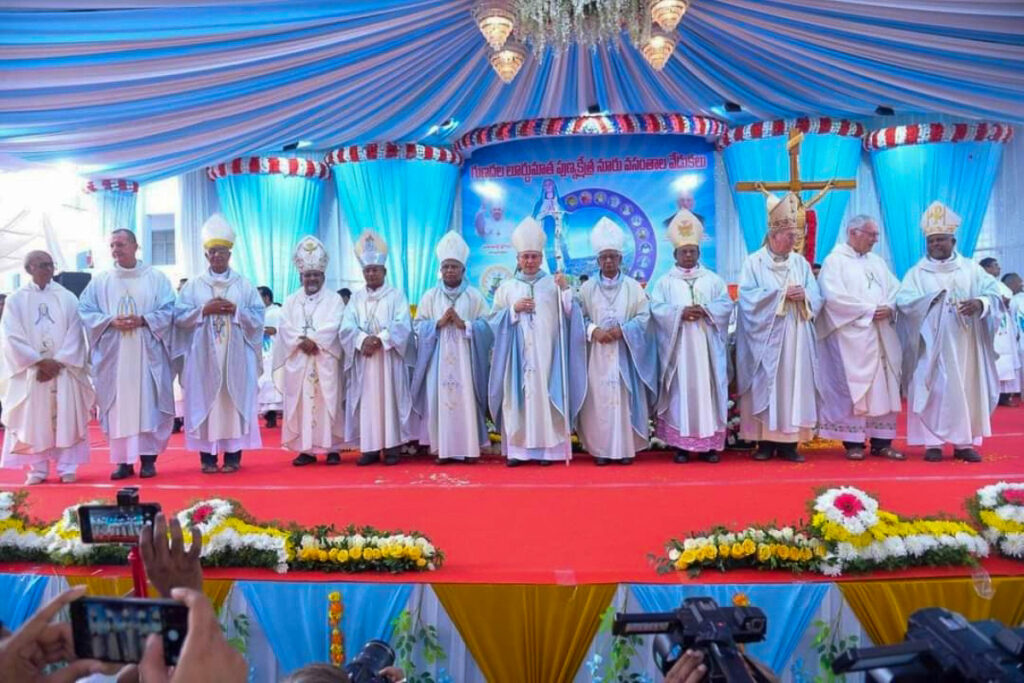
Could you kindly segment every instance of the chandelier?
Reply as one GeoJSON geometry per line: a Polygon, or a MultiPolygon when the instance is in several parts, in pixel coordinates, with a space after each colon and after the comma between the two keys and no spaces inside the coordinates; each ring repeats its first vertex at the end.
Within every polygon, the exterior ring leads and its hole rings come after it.
{"type": "Polygon", "coordinates": [[[689,6],[691,0],[479,0],[472,11],[475,22],[493,52],[488,61],[505,84],[514,79],[526,57],[525,44],[529,44],[535,54],[540,54],[548,47],[562,52],[574,44],[588,47],[620,41],[624,31],[650,65],[657,71],[663,70],[677,43],[675,30],[689,6]]]}

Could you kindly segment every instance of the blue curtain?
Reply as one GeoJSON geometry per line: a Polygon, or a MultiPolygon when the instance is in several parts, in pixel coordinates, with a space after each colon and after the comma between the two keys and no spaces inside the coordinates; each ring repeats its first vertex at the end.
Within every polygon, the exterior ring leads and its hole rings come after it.
{"type": "Polygon", "coordinates": [[[767,616],[767,636],[764,642],[748,645],[748,652],[766,664],[775,672],[780,672],[792,655],[829,588],[827,583],[804,584],[731,584],[673,585],[631,585],[631,591],[645,612],[670,611],[680,606],[685,598],[700,597],[711,597],[721,606],[731,606],[734,595],[741,593],[748,597],[751,605],[760,608],[767,616]]]}
{"type": "Polygon", "coordinates": [[[32,575],[0,574],[0,618],[5,626],[13,631],[20,627],[27,619],[39,609],[48,582],[51,578],[46,576],[32,575]]]}
{"type": "MultiPolygon", "coordinates": [[[[735,142],[724,149],[723,156],[734,201],[738,212],[741,229],[748,253],[760,248],[767,228],[765,200],[760,192],[737,192],[734,187],[738,181],[789,181],[789,157],[786,147],[786,135],[735,142]]],[[[861,155],[861,138],[826,134],[805,134],[799,151],[801,180],[826,180],[834,178],[855,178],[861,155]]],[[[815,260],[820,262],[835,246],[849,197],[849,191],[832,190],[814,207],[818,221],[815,260]]],[[[817,191],[801,192],[804,201],[811,199],[817,191]]]]}
{"type": "Polygon", "coordinates": [[[275,174],[252,175],[230,175],[216,180],[217,192],[222,212],[236,233],[236,243],[233,252],[232,266],[251,280],[254,286],[269,285],[279,300],[299,286],[297,271],[292,263],[293,249],[302,236],[316,234],[323,181],[319,179],[275,174]]]}
{"type": "Polygon", "coordinates": [[[872,151],[871,156],[882,212],[892,254],[894,272],[900,277],[925,254],[924,239],[919,226],[921,216],[931,201],[940,200],[962,217],[962,223],[956,236],[958,251],[967,256],[973,255],[1002,156],[1003,144],[989,142],[961,142],[910,145],[872,151]]]}
{"type": "Polygon", "coordinates": [[[107,190],[101,189],[96,191],[96,202],[99,213],[102,239],[106,240],[106,235],[116,229],[127,229],[137,232],[136,215],[136,209],[137,193],[115,190],[107,190]]]}
{"type": "Polygon", "coordinates": [[[434,251],[437,242],[449,228],[459,174],[458,165],[431,161],[382,160],[340,164],[332,167],[340,204],[353,238],[357,238],[365,228],[375,228],[389,244],[388,277],[390,284],[404,291],[412,305],[416,305],[424,292],[436,283],[439,268],[434,251]]]}
{"type": "Polygon", "coordinates": [[[412,588],[410,584],[257,582],[239,581],[234,585],[240,589],[252,608],[278,660],[283,675],[307,664],[329,661],[328,594],[336,590],[341,592],[344,609],[342,621],[347,656],[353,657],[366,641],[372,639],[390,640],[392,633],[391,621],[406,607],[412,588]]]}

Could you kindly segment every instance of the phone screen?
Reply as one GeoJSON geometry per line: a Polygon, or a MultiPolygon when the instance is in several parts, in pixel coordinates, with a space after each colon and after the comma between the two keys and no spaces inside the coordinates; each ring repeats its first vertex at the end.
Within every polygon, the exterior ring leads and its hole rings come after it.
{"type": "Polygon", "coordinates": [[[83,543],[134,543],[138,541],[139,535],[145,524],[152,523],[160,509],[160,504],[144,504],[123,506],[111,505],[84,505],[79,507],[78,512],[83,543]]]}
{"type": "Polygon", "coordinates": [[[187,631],[188,607],[176,601],[143,599],[84,597],[70,604],[73,636],[76,656],[116,663],[135,663],[141,660],[149,634],[162,634],[166,665],[177,663],[187,631]]]}

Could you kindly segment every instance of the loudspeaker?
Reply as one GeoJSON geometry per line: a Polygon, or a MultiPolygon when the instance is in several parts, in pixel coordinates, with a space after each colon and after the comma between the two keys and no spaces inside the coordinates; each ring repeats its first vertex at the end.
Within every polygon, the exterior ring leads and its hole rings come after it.
{"type": "Polygon", "coordinates": [[[54,280],[70,291],[78,298],[91,280],[91,274],[87,272],[66,271],[55,276],[54,280]]]}

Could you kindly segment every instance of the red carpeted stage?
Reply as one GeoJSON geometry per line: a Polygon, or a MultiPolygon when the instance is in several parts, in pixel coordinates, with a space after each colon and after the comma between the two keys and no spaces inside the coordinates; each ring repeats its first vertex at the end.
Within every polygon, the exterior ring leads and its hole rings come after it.
{"type": "MultiPolygon", "coordinates": [[[[983,464],[922,462],[922,448],[907,448],[908,462],[892,462],[874,458],[852,463],[837,449],[805,451],[807,463],[753,462],[747,453],[727,452],[720,464],[674,464],[669,453],[642,454],[635,465],[595,467],[588,455],[579,455],[570,466],[506,468],[502,459],[491,455],[474,465],[438,465],[422,456],[395,466],[355,467],[355,454],[344,454],[342,466],[291,467],[291,454],[278,449],[279,430],[263,430],[264,450],[245,453],[242,471],[233,475],[202,475],[197,454],[185,451],[179,434],[158,461],[159,477],[149,480],[109,481],[110,466],[100,432],[96,429],[91,463],[80,470],[77,484],[48,483],[31,489],[31,515],[53,520],[69,504],[95,498],[111,498],[121,485],[141,485],[143,499],[176,511],[195,499],[220,496],[238,499],[259,520],[297,521],[302,524],[369,524],[384,529],[415,529],[427,534],[448,555],[444,568],[436,573],[402,575],[395,580],[465,583],[595,583],[687,581],[683,574],[658,575],[647,556],[660,551],[666,539],[715,526],[773,522],[793,523],[806,518],[806,506],[819,486],[850,484],[876,495],[882,507],[899,515],[935,515],[945,512],[964,517],[963,501],[984,484],[1024,477],[1024,408],[998,408],[993,419],[994,436],[982,446],[983,464]]],[[[227,570],[209,570],[209,577],[261,577],[278,580],[338,580],[344,575],[227,570]]],[[[700,581],[791,582],[794,576],[786,572],[703,573],[700,581]]],[[[1024,564],[990,558],[983,565],[993,575],[1024,574],[1024,564]]],[[[967,569],[924,569],[899,576],[965,576],[967,569]]],[[[24,473],[0,470],[0,488],[20,487],[24,473]]],[[[361,581],[390,580],[388,576],[361,574],[350,577],[361,581]]],[[[79,572],[95,573],[95,568],[80,568],[79,572]]]]}

